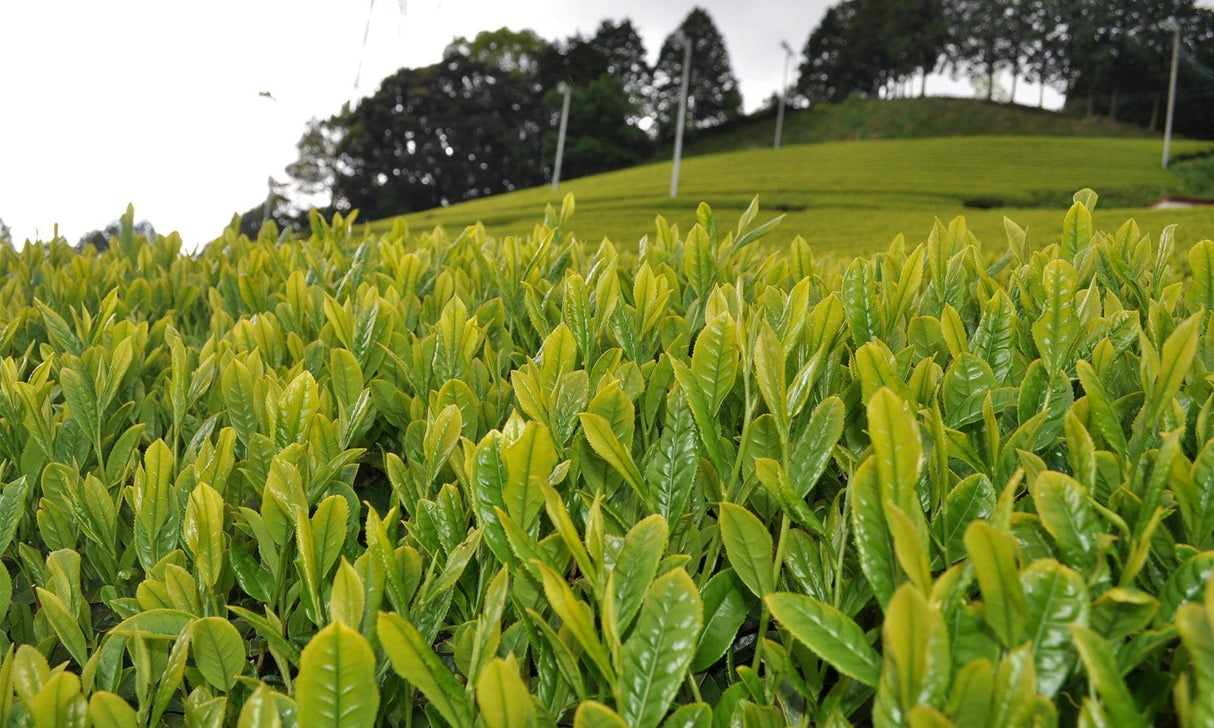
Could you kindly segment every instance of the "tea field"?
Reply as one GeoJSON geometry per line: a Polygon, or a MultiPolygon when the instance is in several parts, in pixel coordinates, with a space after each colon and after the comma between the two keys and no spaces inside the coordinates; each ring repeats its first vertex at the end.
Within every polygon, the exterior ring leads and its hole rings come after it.
{"type": "MultiPolygon", "coordinates": [[[[935,224],[871,255],[833,261],[773,227],[754,205],[728,217],[701,205],[689,225],[657,226],[647,242],[581,244],[572,197],[516,237],[493,237],[477,226],[408,234],[402,223],[365,237],[349,220],[313,218],[308,236],[240,237],[236,225],[196,255],[183,255],[180,237],[136,237],[131,211],[108,251],[77,253],[64,239],[0,250],[0,724],[19,726],[439,726],[621,728],[829,726],[1206,726],[1214,724],[1214,241],[1181,247],[1170,226],[1157,236],[1102,209],[1094,192],[1082,189],[1030,233],[1008,221],[981,243],[963,218],[935,224]]],[[[961,185],[942,162],[915,191],[897,170],[823,165],[838,149],[797,150],[827,179],[864,179],[897,204],[939,204],[951,194],[1011,189],[995,171],[981,184],[961,185]]],[[[1096,144],[1085,157],[1115,179],[1124,160],[1096,144]]]]}
{"type": "MultiPolygon", "coordinates": [[[[696,204],[705,200],[722,216],[738,217],[757,193],[764,208],[787,214],[780,242],[800,233],[818,252],[844,256],[879,252],[899,233],[910,239],[924,239],[937,217],[945,221],[963,213],[980,240],[1002,240],[1004,215],[1016,220],[1033,235],[1055,231],[1057,210],[1067,204],[1073,191],[1086,186],[1100,190],[1105,199],[1096,215],[1097,223],[1113,229],[1131,216],[1156,237],[1166,224],[1178,223],[1177,238],[1182,248],[1214,235],[1214,208],[1154,211],[1145,208],[1164,195],[1191,192],[1191,184],[1175,174],[1161,170],[1159,139],[1032,136],[960,136],[931,138],[839,141],[727,152],[683,159],[678,199],[669,198],[671,162],[654,164],[563,182],[559,194],[544,186],[408,215],[403,218],[416,230],[445,225],[452,235],[469,222],[482,221],[491,234],[526,234],[545,204],[558,204],[566,191],[576,195],[579,210],[572,229],[581,238],[594,244],[606,236],[622,248],[654,234],[654,217],[660,214],[686,232],[695,222],[696,204]]],[[[1177,156],[1214,150],[1212,142],[1181,141],[1172,146],[1177,156]]],[[[387,230],[392,220],[373,222],[371,230],[387,230]]]]}

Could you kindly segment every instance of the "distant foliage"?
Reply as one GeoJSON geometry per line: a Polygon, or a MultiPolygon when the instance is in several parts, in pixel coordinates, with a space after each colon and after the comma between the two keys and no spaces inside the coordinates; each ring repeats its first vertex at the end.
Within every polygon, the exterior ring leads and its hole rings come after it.
{"type": "Polygon", "coordinates": [[[689,13],[676,31],[667,37],[662,46],[654,72],[654,108],[661,136],[668,139],[674,136],[678,110],[683,69],[684,48],[677,39],[679,32],[692,44],[692,56],[688,95],[687,128],[699,128],[715,126],[737,118],[742,111],[742,97],[723,38],[707,11],[697,7],[689,13]]]}
{"type": "Polygon", "coordinates": [[[156,239],[156,232],[154,226],[146,219],[135,222],[133,207],[129,206],[127,212],[122,217],[107,224],[104,229],[90,231],[82,236],[77,245],[77,250],[83,250],[86,246],[91,245],[99,252],[107,251],[113,241],[117,240],[119,244],[128,246],[133,245],[134,236],[139,236],[149,241],[156,239]]]}
{"type": "Polygon", "coordinates": [[[544,108],[535,101],[544,92],[536,74],[543,43],[533,33],[514,33],[503,30],[450,44],[441,63],[417,69],[404,68],[384,79],[376,93],[334,118],[334,162],[315,166],[333,175],[333,205],[338,211],[358,208],[372,219],[406,211],[435,207],[542,183],[549,175],[549,163],[543,157],[543,139],[549,128],[544,108]]]}
{"type": "Polygon", "coordinates": [[[853,92],[874,97],[884,88],[911,76],[935,70],[944,46],[944,20],[939,0],[847,0],[826,10],[822,20],[806,41],[795,90],[810,102],[840,102],[853,92]]]}
{"type": "Polygon", "coordinates": [[[540,81],[548,91],[544,102],[550,115],[551,127],[546,139],[545,151],[550,160],[555,154],[563,96],[558,89],[563,82],[571,87],[570,116],[562,168],[562,179],[569,179],[637,164],[647,158],[652,151],[652,141],[638,125],[649,113],[653,75],[645,60],[645,46],[629,20],[616,23],[604,21],[590,38],[574,36],[548,47],[540,65],[540,81]]]}
{"type": "Polygon", "coordinates": [[[992,0],[846,0],[828,9],[805,43],[796,89],[801,96],[813,102],[839,101],[853,92],[868,96],[899,94],[906,80],[940,68],[979,79],[989,101],[994,96],[996,74],[1011,73],[1013,97],[1021,80],[1047,85],[1066,95],[1069,109],[1108,115],[1155,129],[1161,128],[1170,62],[1172,34],[1162,23],[1174,17],[1181,27],[1182,45],[1176,127],[1178,133],[1207,137],[1214,133],[1214,35],[1214,9],[1198,7],[1194,0],[1009,0],[1003,3],[992,0]]]}

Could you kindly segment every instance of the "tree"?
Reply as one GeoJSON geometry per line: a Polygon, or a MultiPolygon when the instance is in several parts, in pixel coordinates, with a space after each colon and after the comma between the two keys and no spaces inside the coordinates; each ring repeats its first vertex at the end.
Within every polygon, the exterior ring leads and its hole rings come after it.
{"type": "Polygon", "coordinates": [[[605,21],[590,39],[576,35],[550,46],[541,59],[539,66],[539,81],[546,90],[545,107],[549,111],[550,125],[545,144],[547,159],[554,156],[563,96],[558,86],[564,83],[571,85],[571,100],[562,170],[562,177],[567,179],[636,164],[648,156],[652,148],[651,139],[637,126],[644,115],[637,102],[643,102],[650,72],[644,62],[644,46],[628,20],[617,24],[605,21]]]}
{"type": "MultiPolygon", "coordinates": [[[[714,126],[736,118],[741,114],[742,99],[721,34],[706,11],[697,7],[690,12],[678,29],[692,45],[692,58],[688,92],[687,125],[692,128],[704,128],[714,126]]],[[[664,40],[654,72],[653,105],[663,138],[673,138],[679,100],[684,50],[677,40],[677,31],[664,40]]]]}
{"type": "Polygon", "coordinates": [[[1068,33],[1065,0],[1022,0],[1023,11],[1027,17],[1028,35],[1023,48],[1023,68],[1026,80],[1040,85],[1038,107],[1044,107],[1044,91],[1047,86],[1058,87],[1066,82],[1068,75],[1068,33]]]}
{"type": "Polygon", "coordinates": [[[871,20],[875,16],[882,20],[879,38],[885,38],[888,45],[888,66],[878,75],[886,77],[886,82],[903,80],[917,75],[921,76],[920,96],[926,96],[926,76],[937,68],[947,37],[947,29],[940,0],[869,0],[866,14],[871,20]]]}
{"type": "MultiPolygon", "coordinates": [[[[299,230],[308,228],[308,211],[312,208],[295,203],[284,193],[286,185],[275,183],[271,188],[267,199],[262,200],[240,215],[240,233],[252,238],[256,238],[265,222],[273,220],[278,230],[294,229],[299,230]]],[[[324,213],[330,214],[329,210],[317,207],[324,213]]]]}
{"type": "Polygon", "coordinates": [[[947,59],[954,72],[962,71],[985,78],[986,97],[988,101],[993,100],[996,73],[1002,67],[1011,65],[1012,44],[1009,17],[1004,4],[987,0],[945,0],[944,11],[947,26],[952,30],[947,45],[947,59]]]}
{"type": "Polygon", "coordinates": [[[845,2],[838,6],[828,8],[819,23],[811,33],[803,49],[798,78],[795,87],[797,93],[811,103],[835,103],[845,99],[849,92],[866,83],[855,78],[851,72],[858,69],[848,66],[845,56],[847,44],[845,35],[849,28],[850,15],[856,4],[845,2]]]}
{"type": "MultiPolygon", "coordinates": [[[[567,136],[562,165],[562,177],[568,179],[639,164],[649,156],[652,150],[652,142],[642,130],[628,122],[635,112],[620,78],[611,74],[604,73],[590,83],[572,88],[567,136]]],[[[554,89],[546,99],[549,109],[559,109],[563,95],[554,89]]],[[[557,140],[557,131],[551,130],[547,139],[548,157],[552,156],[557,140]]]]}
{"type": "Polygon", "coordinates": [[[653,71],[645,61],[646,51],[643,41],[629,19],[616,23],[604,20],[587,43],[605,59],[604,72],[619,80],[634,110],[629,114],[629,123],[635,124],[643,116],[651,115],[647,100],[652,93],[653,71]]]}
{"type": "MultiPolygon", "coordinates": [[[[799,94],[812,102],[840,102],[852,93],[875,97],[884,88],[900,85],[905,80],[919,74],[924,77],[937,66],[944,38],[939,0],[847,0],[827,10],[818,26],[812,31],[804,47],[796,88],[799,94]]],[[[925,93],[925,84],[919,92],[925,93]]]]}
{"type": "Polygon", "coordinates": [[[104,229],[91,231],[82,236],[79,240],[76,247],[78,251],[83,251],[88,244],[92,244],[99,253],[108,250],[113,239],[121,239],[126,225],[130,225],[130,233],[134,236],[141,236],[150,241],[155,240],[156,232],[153,225],[145,219],[133,224],[133,208],[128,206],[127,214],[121,218],[113,220],[106,225],[104,229]]]}
{"type": "Polygon", "coordinates": [[[543,92],[537,73],[545,49],[532,31],[516,33],[505,29],[481,34],[470,41],[460,38],[447,47],[442,62],[419,69],[403,68],[383,81],[377,92],[337,117],[332,160],[319,167],[333,172],[333,205],[340,212],[358,208],[370,219],[439,206],[542,183],[549,176],[543,146],[549,122],[544,107],[534,102],[543,92]]]}
{"type": "Polygon", "coordinates": [[[0,218],[0,245],[12,246],[12,239],[11,230],[4,222],[2,218],[0,218]]]}
{"type": "MultiPolygon", "coordinates": [[[[1070,40],[1066,62],[1069,72],[1066,84],[1067,106],[1153,127],[1160,121],[1167,88],[1173,34],[1161,25],[1173,17],[1181,25],[1186,51],[1192,47],[1198,53],[1208,53],[1211,26],[1209,10],[1196,7],[1192,0],[1117,0],[1101,3],[1090,0],[1075,0],[1067,6],[1070,40]]],[[[1191,88],[1189,103],[1178,103],[1176,130],[1181,133],[1209,134],[1209,104],[1199,89],[1204,84],[1208,89],[1210,80],[1201,78],[1199,55],[1193,54],[1197,64],[1182,63],[1178,88],[1191,88]]]]}
{"type": "Polygon", "coordinates": [[[344,128],[340,122],[341,114],[349,114],[348,103],[340,114],[323,121],[314,117],[307,123],[305,131],[296,145],[299,157],[285,168],[292,181],[293,196],[301,207],[328,208],[332,203],[331,194],[336,178],[337,148],[344,134],[344,128]]]}

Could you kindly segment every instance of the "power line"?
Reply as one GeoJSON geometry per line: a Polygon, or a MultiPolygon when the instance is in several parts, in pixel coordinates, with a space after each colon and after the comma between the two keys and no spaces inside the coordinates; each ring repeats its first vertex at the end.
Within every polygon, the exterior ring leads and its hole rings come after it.
{"type": "Polygon", "coordinates": [[[1214,69],[1206,65],[1199,60],[1196,55],[1182,45],[1179,51],[1181,57],[1193,71],[1206,80],[1210,82],[1214,82],[1214,69]]]}
{"type": "Polygon", "coordinates": [[[366,23],[359,56],[359,60],[353,87],[354,96],[357,97],[360,83],[361,71],[371,24],[374,5],[374,0],[370,0],[366,23]]]}

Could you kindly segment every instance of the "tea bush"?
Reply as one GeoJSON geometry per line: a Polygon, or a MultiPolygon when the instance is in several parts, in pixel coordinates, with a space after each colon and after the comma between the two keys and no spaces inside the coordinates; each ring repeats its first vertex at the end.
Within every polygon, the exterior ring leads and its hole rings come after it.
{"type": "Polygon", "coordinates": [[[566,234],[572,199],[523,238],[392,231],[357,240],[350,219],[314,220],[309,238],[240,237],[235,226],[195,257],[182,255],[179,237],[137,238],[129,215],[109,251],[78,254],[62,240],[0,251],[0,652],[0,718],[6,725],[473,726],[891,726],[1210,725],[1214,720],[1214,376],[1214,241],[1201,241],[1176,262],[1171,228],[1153,242],[1130,221],[1111,235],[1092,229],[1096,194],[1079,192],[1058,236],[1035,241],[1009,220],[1006,253],[980,249],[961,218],[870,258],[823,262],[800,237],[773,253],[755,244],[776,222],[757,225],[755,205],[729,230],[704,205],[686,236],[661,221],[634,254],[582,244],[566,234]]]}

